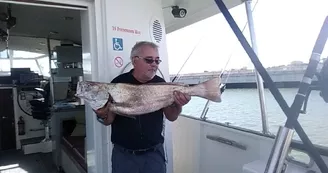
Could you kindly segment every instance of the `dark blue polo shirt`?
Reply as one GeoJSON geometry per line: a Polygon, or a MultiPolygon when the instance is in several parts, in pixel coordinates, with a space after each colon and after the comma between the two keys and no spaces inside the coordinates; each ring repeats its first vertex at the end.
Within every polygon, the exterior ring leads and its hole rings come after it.
{"type": "MultiPolygon", "coordinates": [[[[115,119],[111,125],[112,131],[111,139],[113,143],[121,146],[128,149],[145,149],[164,142],[164,139],[162,135],[163,125],[163,111],[162,109],[155,112],[142,115],[138,116],[134,119],[118,115],[116,115],[115,119]]],[[[122,74],[112,80],[112,83],[127,83],[140,85],[141,83],[137,80],[136,80],[132,74],[133,69],[130,72],[122,74]]],[[[166,82],[164,79],[156,75],[153,79],[146,83],[166,82]]]]}

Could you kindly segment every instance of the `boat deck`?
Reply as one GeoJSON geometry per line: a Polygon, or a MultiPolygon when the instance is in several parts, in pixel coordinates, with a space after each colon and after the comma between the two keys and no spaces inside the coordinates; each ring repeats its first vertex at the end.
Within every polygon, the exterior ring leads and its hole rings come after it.
{"type": "Polygon", "coordinates": [[[24,155],[22,151],[19,151],[14,150],[10,151],[4,151],[0,152],[0,173],[59,173],[56,168],[52,161],[52,154],[50,153],[45,154],[43,153],[24,155]]]}

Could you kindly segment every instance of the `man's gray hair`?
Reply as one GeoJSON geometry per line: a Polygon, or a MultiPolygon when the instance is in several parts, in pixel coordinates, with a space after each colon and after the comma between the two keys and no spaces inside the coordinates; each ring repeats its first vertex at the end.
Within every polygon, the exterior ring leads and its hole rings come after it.
{"type": "Polygon", "coordinates": [[[131,51],[130,59],[132,60],[132,58],[139,55],[142,47],[145,46],[150,46],[152,48],[157,50],[158,52],[158,45],[155,44],[155,43],[147,41],[139,41],[141,42],[137,42],[133,47],[131,51]]]}

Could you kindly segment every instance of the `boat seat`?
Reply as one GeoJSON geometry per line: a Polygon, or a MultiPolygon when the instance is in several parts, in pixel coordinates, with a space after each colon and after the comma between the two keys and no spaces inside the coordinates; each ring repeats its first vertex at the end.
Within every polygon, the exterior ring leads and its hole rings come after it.
{"type": "Polygon", "coordinates": [[[43,125],[44,125],[45,131],[45,137],[43,141],[42,142],[48,141],[50,140],[49,123],[51,116],[51,114],[49,102],[50,91],[50,87],[49,83],[45,85],[44,89],[37,89],[35,90],[41,94],[43,98],[39,99],[41,98],[30,100],[29,102],[31,106],[31,115],[33,118],[34,119],[41,120],[43,125]]]}
{"type": "Polygon", "coordinates": [[[34,119],[43,120],[48,120],[50,116],[50,108],[47,104],[47,103],[44,102],[39,100],[31,100],[30,103],[32,111],[32,116],[34,119]]]}
{"type": "MultiPolygon", "coordinates": [[[[265,172],[266,164],[267,166],[267,161],[261,160],[257,160],[252,162],[251,162],[244,165],[243,168],[242,173],[263,173],[265,172]]],[[[311,172],[311,171],[303,167],[299,166],[289,163],[289,164],[286,171],[283,173],[307,173],[311,172]]]]}

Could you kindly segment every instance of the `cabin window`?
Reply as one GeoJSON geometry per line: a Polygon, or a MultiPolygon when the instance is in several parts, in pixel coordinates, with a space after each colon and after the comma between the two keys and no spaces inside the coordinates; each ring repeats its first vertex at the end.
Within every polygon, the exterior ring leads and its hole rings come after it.
{"type": "Polygon", "coordinates": [[[50,76],[49,71],[49,60],[47,55],[38,53],[36,52],[30,52],[24,51],[12,50],[6,51],[8,50],[4,50],[0,52],[0,70],[1,74],[6,75],[10,75],[10,68],[29,68],[33,71],[41,75],[47,76],[49,77],[50,76]],[[8,57],[8,54],[9,52],[9,57],[12,57],[12,65],[8,57]]]}
{"type": "Polygon", "coordinates": [[[44,56],[44,54],[35,53],[35,52],[19,51],[14,50],[13,53],[13,58],[24,58],[33,59],[44,56]]]}
{"type": "Polygon", "coordinates": [[[10,70],[10,60],[8,59],[0,59],[0,72],[9,72],[10,70]]]}
{"type": "MultiPolygon", "coordinates": [[[[50,72],[49,74],[50,70],[49,65],[49,61],[48,57],[44,57],[44,58],[37,59],[36,61],[37,61],[39,65],[40,71],[42,74],[43,75],[49,77],[50,77],[50,72]]],[[[51,62],[53,67],[55,66],[54,62],[52,60],[51,62]]]]}
{"type": "Polygon", "coordinates": [[[32,70],[30,71],[33,71],[40,74],[40,71],[37,65],[37,64],[33,58],[32,60],[28,59],[29,60],[14,60],[13,63],[13,68],[24,68],[28,67],[32,70]]]}

